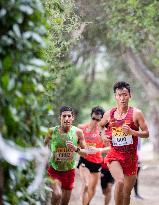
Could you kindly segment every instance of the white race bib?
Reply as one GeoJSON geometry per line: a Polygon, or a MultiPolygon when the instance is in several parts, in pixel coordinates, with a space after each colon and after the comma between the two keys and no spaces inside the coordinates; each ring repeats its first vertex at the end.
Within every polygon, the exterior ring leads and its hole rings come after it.
{"type": "Polygon", "coordinates": [[[113,146],[121,146],[133,144],[133,140],[132,135],[122,136],[121,136],[115,135],[117,136],[112,136],[112,142],[113,146]]]}

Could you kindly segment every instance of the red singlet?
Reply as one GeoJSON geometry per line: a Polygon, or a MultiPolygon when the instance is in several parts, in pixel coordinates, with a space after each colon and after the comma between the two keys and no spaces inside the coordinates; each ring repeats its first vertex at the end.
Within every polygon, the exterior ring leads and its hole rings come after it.
{"type": "Polygon", "coordinates": [[[112,138],[111,145],[111,149],[107,154],[105,158],[104,162],[108,164],[112,162],[113,161],[119,161],[123,169],[124,174],[129,176],[134,175],[136,174],[137,170],[137,151],[138,137],[129,135],[126,135],[122,130],[122,126],[123,124],[127,124],[130,128],[134,130],[138,130],[138,128],[134,125],[133,118],[133,108],[129,106],[127,114],[125,118],[121,120],[118,120],[114,118],[114,114],[117,108],[113,108],[110,112],[110,119],[109,123],[108,128],[111,132],[111,140],[112,138]]]}
{"type": "MultiPolygon", "coordinates": [[[[99,134],[99,130],[97,127],[96,131],[92,132],[90,132],[90,130],[88,126],[88,125],[85,126],[81,128],[83,130],[84,136],[86,143],[88,146],[92,146],[97,148],[101,148],[103,147],[103,143],[99,134]]],[[[99,152],[95,154],[90,154],[86,156],[84,156],[85,159],[91,162],[96,163],[102,163],[103,159],[102,154],[99,152]]]]}

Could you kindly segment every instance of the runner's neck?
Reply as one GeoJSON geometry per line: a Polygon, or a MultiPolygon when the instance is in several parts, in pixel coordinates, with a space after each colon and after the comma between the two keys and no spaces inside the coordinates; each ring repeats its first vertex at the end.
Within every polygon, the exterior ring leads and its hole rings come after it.
{"type": "Polygon", "coordinates": [[[61,126],[60,125],[59,130],[62,135],[64,133],[65,134],[69,132],[71,128],[72,127],[65,127],[61,126]]]}
{"type": "Polygon", "coordinates": [[[118,106],[114,114],[114,116],[116,119],[120,119],[120,120],[125,118],[128,112],[129,108],[130,107],[119,108],[118,106]]]}
{"type": "Polygon", "coordinates": [[[95,127],[93,124],[89,123],[88,126],[89,131],[92,132],[96,131],[98,127],[98,123],[95,127]]]}

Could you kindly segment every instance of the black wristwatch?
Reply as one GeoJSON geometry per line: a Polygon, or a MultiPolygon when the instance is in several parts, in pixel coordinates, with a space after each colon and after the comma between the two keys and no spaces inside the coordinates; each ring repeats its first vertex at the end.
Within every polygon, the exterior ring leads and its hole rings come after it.
{"type": "Polygon", "coordinates": [[[80,148],[78,146],[75,152],[79,153],[80,152],[80,148]]]}

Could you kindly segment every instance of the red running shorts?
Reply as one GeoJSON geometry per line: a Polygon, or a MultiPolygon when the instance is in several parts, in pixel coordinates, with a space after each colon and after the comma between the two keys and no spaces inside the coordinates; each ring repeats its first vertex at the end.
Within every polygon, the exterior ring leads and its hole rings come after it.
{"type": "Polygon", "coordinates": [[[75,174],[75,169],[74,169],[67,171],[57,171],[50,166],[47,171],[48,175],[53,179],[57,179],[61,182],[62,186],[63,189],[68,190],[72,190],[74,186],[75,174]]]}
{"type": "Polygon", "coordinates": [[[124,153],[118,152],[114,150],[110,150],[107,154],[107,155],[104,160],[104,163],[109,164],[113,161],[118,161],[120,164],[123,170],[124,175],[131,176],[131,175],[135,175],[137,174],[138,164],[138,158],[136,153],[124,153]]]}

